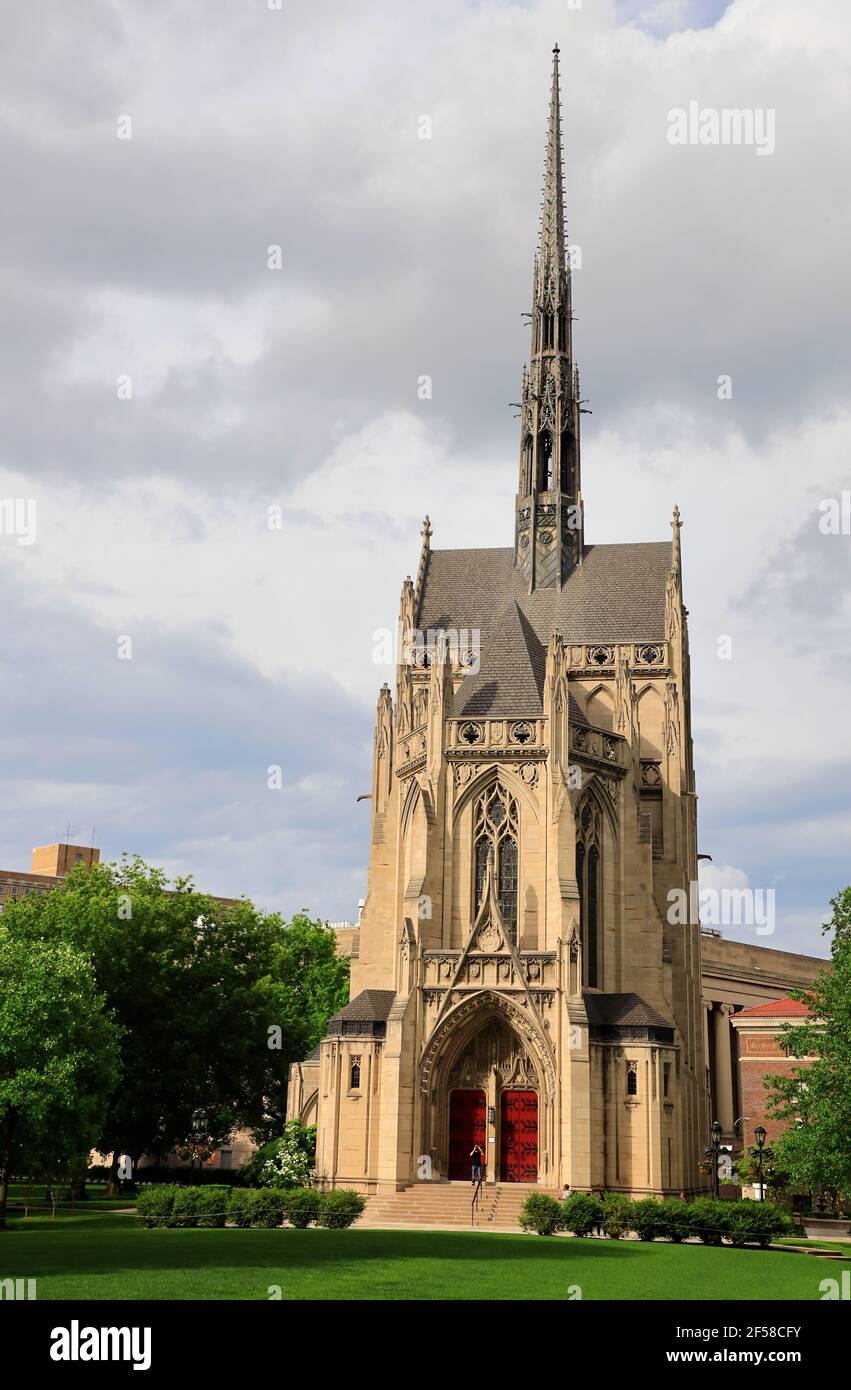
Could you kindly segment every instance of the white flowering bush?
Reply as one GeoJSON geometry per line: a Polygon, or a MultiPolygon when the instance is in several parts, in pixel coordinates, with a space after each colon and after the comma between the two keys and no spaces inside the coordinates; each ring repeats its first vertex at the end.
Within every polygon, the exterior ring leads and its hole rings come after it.
{"type": "Polygon", "coordinates": [[[262,1186],[280,1188],[310,1187],[315,1175],[311,1145],[308,1138],[309,1131],[299,1121],[292,1121],[286,1124],[283,1136],[265,1149],[268,1153],[257,1173],[257,1181],[262,1186]]]}

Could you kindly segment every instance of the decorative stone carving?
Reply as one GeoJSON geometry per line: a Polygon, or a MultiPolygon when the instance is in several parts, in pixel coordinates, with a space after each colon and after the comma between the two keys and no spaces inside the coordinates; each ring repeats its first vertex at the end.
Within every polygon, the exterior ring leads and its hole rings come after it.
{"type": "Polygon", "coordinates": [[[662,646],[657,644],[642,644],[635,647],[635,659],[637,664],[654,666],[662,664],[664,660],[664,650],[662,646]]]}
{"type": "Polygon", "coordinates": [[[641,760],[640,766],[641,770],[641,781],[642,785],[652,789],[661,786],[662,782],[661,770],[659,761],[655,760],[641,760]]]}
{"type": "Polygon", "coordinates": [[[538,763],[530,763],[515,764],[513,770],[526,784],[532,787],[537,786],[539,766],[538,763]]]}
{"type": "Polygon", "coordinates": [[[484,740],[484,732],[481,724],[469,721],[461,725],[459,731],[459,737],[460,741],[468,746],[474,746],[482,744],[484,740]]]}

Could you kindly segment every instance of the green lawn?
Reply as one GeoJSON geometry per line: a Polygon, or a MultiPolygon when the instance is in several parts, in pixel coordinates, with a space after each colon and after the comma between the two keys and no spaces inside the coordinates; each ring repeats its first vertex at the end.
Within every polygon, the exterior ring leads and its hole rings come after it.
{"type": "Polygon", "coordinates": [[[580,1286],[584,1300],[820,1299],[819,1281],[837,1277],[851,1262],[829,1261],[792,1253],[483,1233],[357,1230],[143,1230],[131,1216],[117,1214],[114,1203],[94,1201],[56,1217],[12,1215],[0,1238],[0,1277],[36,1277],[38,1299],[267,1299],[270,1285],[279,1285],[282,1299],[568,1299],[571,1286],[580,1286]]]}

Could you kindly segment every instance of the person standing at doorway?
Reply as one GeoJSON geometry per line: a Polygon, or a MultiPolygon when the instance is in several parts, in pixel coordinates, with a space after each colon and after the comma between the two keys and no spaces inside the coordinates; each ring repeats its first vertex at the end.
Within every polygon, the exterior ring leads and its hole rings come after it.
{"type": "Polygon", "coordinates": [[[477,1142],[471,1151],[470,1156],[472,1167],[472,1185],[474,1186],[481,1180],[484,1166],[484,1152],[477,1142]]]}

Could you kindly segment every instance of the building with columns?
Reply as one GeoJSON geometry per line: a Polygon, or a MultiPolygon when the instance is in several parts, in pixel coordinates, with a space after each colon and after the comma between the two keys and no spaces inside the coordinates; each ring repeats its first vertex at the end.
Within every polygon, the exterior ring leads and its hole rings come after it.
{"type": "Polygon", "coordinates": [[[754,1115],[754,1052],[746,1065],[740,1016],[746,1010],[750,1018],[755,1007],[776,1004],[780,996],[794,988],[807,988],[822,970],[831,967],[828,960],[723,939],[718,932],[704,929],[702,936],[702,993],[705,1025],[704,1040],[712,1117],[720,1122],[725,1142],[739,1148],[758,1122],[765,1122],[761,1102],[758,1114],[754,1115]]]}
{"type": "Polygon", "coordinates": [[[294,1069],[289,1114],[316,1114],[318,1180],[386,1194],[418,1184],[469,1180],[469,1155],[475,1141],[487,1154],[487,1183],[666,1193],[695,1189],[709,1119],[701,996],[701,936],[697,922],[670,920],[670,893],[686,897],[697,877],[696,798],[692,754],[688,633],[682,586],[681,521],[674,508],[671,540],[607,545],[586,542],[580,455],[581,395],[574,351],[570,269],[566,253],[558,60],[554,50],[542,214],[533,274],[530,363],[522,375],[518,479],[510,545],[493,549],[435,550],[427,518],[417,574],[402,587],[395,689],[382,688],[376,710],[368,888],[352,964],[352,1002],[331,1020],[316,1056],[294,1069]]]}

